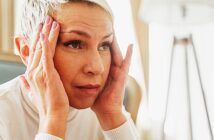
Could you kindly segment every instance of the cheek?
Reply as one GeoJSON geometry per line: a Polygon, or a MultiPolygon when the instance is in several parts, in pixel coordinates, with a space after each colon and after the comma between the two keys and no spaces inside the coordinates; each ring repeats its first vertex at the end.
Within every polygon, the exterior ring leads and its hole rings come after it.
{"type": "Polygon", "coordinates": [[[110,54],[108,55],[103,57],[103,63],[105,70],[104,72],[106,76],[107,77],[110,70],[111,62],[111,55],[110,54]]]}
{"type": "Polygon", "coordinates": [[[82,63],[80,63],[74,59],[74,56],[59,49],[56,49],[54,57],[54,63],[55,67],[61,78],[64,82],[69,80],[69,81],[73,79],[74,79],[74,78],[76,74],[79,70],[78,65],[80,64],[82,63]],[[75,66],[75,70],[74,68],[75,66]]]}

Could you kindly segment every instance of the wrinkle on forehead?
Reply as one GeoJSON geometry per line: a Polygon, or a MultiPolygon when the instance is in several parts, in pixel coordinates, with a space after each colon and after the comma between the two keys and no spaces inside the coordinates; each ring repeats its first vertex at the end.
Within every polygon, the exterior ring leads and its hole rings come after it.
{"type": "Polygon", "coordinates": [[[73,30],[80,30],[86,32],[92,36],[105,36],[107,34],[111,33],[113,30],[111,25],[105,24],[91,24],[90,22],[78,21],[68,21],[65,23],[61,22],[61,28],[60,32],[62,33],[64,32],[68,33],[72,31],[73,30]]]}
{"type": "Polygon", "coordinates": [[[111,19],[109,15],[105,11],[98,7],[89,7],[86,5],[76,5],[70,4],[70,6],[71,7],[67,6],[59,11],[55,13],[55,20],[59,23],[61,27],[61,31],[59,32],[69,32],[69,31],[74,29],[78,29],[96,34],[99,35],[97,34],[107,33],[107,34],[113,31],[113,24],[111,19]]]}
{"type": "Polygon", "coordinates": [[[61,18],[55,19],[61,24],[62,28],[64,25],[65,27],[73,25],[78,25],[78,24],[80,25],[92,27],[112,27],[112,23],[109,20],[105,19],[91,18],[84,16],[73,16],[72,14],[72,18],[70,15],[69,18],[65,19],[66,18],[61,18]]]}

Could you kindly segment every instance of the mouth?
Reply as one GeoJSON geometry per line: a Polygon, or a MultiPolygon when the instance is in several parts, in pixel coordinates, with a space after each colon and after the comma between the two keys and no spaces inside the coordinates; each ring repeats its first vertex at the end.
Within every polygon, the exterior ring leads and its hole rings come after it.
{"type": "Polygon", "coordinates": [[[76,86],[76,88],[82,92],[82,93],[90,95],[94,95],[97,94],[100,88],[100,85],[96,84],[90,84],[86,85],[76,86]]]}

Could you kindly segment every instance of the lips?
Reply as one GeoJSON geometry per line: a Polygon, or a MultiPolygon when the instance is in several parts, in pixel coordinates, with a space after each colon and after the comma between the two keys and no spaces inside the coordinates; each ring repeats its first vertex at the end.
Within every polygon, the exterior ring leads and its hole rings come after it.
{"type": "Polygon", "coordinates": [[[99,90],[100,86],[101,85],[95,84],[88,84],[86,85],[76,86],[77,89],[81,91],[81,93],[88,94],[97,94],[99,90]]]}

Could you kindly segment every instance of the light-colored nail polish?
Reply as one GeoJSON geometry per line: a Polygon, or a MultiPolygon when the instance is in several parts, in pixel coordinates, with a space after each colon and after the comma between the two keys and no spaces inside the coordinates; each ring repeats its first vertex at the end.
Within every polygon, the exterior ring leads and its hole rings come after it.
{"type": "Polygon", "coordinates": [[[45,39],[45,35],[42,33],[40,33],[40,37],[43,42],[45,39]]]}
{"type": "Polygon", "coordinates": [[[37,29],[39,33],[42,29],[43,25],[44,24],[40,23],[37,29]]]}
{"type": "Polygon", "coordinates": [[[45,23],[48,24],[49,24],[50,21],[50,17],[48,16],[46,16],[45,23]]]}
{"type": "Polygon", "coordinates": [[[55,20],[52,25],[52,29],[55,29],[57,26],[57,22],[55,20]]]}

